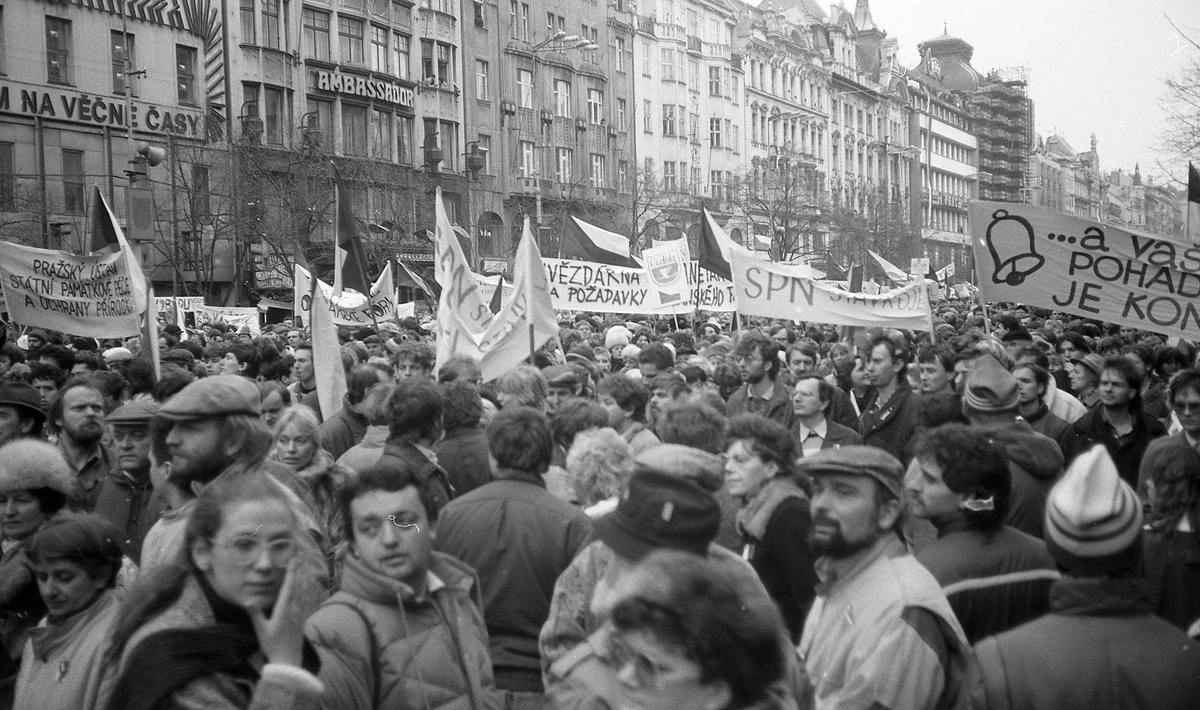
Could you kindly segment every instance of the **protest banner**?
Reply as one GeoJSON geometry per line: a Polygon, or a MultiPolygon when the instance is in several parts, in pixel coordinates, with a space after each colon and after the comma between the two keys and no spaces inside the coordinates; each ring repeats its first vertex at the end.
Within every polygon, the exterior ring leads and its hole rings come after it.
{"type": "Polygon", "coordinates": [[[994,302],[1017,302],[1191,340],[1200,340],[1200,247],[1175,237],[1146,234],[1056,213],[1046,209],[1024,204],[971,201],[969,207],[973,248],[979,277],[978,284],[982,300],[994,302]]]}
{"type": "Polygon", "coordinates": [[[937,279],[942,282],[944,282],[955,275],[955,264],[952,262],[936,272],[937,279]]]}
{"type": "Polygon", "coordinates": [[[215,321],[222,322],[239,329],[243,326],[248,327],[252,335],[256,337],[260,334],[259,313],[257,307],[227,307],[205,306],[194,306],[189,312],[193,313],[198,324],[207,321],[215,321]]]}
{"type": "Polygon", "coordinates": [[[87,256],[6,243],[0,254],[0,276],[11,320],[18,324],[55,330],[75,335],[105,338],[134,336],[140,333],[140,318],[125,251],[103,252],[87,256]]]}
{"type": "MultiPolygon", "coordinates": [[[[647,270],[562,259],[545,258],[541,261],[546,265],[552,301],[556,310],[584,311],[594,313],[654,314],[689,313],[698,307],[694,304],[663,306],[651,281],[647,270]]],[[[700,280],[700,310],[731,312],[735,309],[732,284],[698,267],[697,262],[691,261],[686,269],[688,288],[694,294],[698,271],[700,280]]]]}
{"type": "Polygon", "coordinates": [[[932,330],[932,310],[923,279],[918,279],[910,285],[875,296],[846,292],[803,275],[802,271],[786,265],[758,260],[735,252],[730,259],[739,313],[746,315],[853,326],[894,328],[927,331],[932,330]]]}
{"type": "MultiPolygon", "coordinates": [[[[325,303],[329,304],[334,324],[341,326],[372,326],[374,322],[390,321],[396,319],[396,297],[390,261],[372,286],[371,300],[369,306],[365,296],[356,292],[346,291],[338,298],[333,295],[334,287],[317,279],[317,283],[325,296],[325,303]]],[[[303,318],[306,323],[311,320],[312,290],[312,277],[309,271],[297,264],[294,268],[293,312],[303,318]]]]}
{"type": "Polygon", "coordinates": [[[664,306],[677,306],[692,303],[694,289],[689,286],[686,271],[690,261],[687,241],[682,239],[656,243],[654,247],[643,250],[642,257],[649,277],[649,281],[656,292],[660,304],[664,306]]]}
{"type": "Polygon", "coordinates": [[[483,353],[480,347],[480,342],[493,317],[487,298],[482,292],[459,243],[445,208],[440,187],[436,189],[435,278],[442,290],[439,298],[436,322],[436,367],[440,368],[451,356],[462,355],[481,360],[483,353]]]}

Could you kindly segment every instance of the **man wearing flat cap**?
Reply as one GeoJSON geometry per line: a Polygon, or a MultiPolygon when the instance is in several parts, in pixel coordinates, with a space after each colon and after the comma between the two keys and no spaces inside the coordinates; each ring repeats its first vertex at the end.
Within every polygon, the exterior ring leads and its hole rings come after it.
{"type": "Polygon", "coordinates": [[[811,547],[817,555],[818,594],[807,616],[798,651],[812,687],[813,703],[817,710],[887,708],[953,708],[965,676],[969,650],[965,635],[936,578],[907,551],[902,535],[904,469],[898,459],[876,446],[850,446],[820,451],[799,460],[798,468],[813,479],[811,547]]]}
{"type": "Polygon", "coordinates": [[[579,373],[569,364],[547,366],[542,371],[547,380],[548,392],[546,399],[547,416],[553,417],[560,403],[570,398],[579,396],[582,389],[579,373]]]}
{"type": "Polygon", "coordinates": [[[140,559],[142,540],[158,516],[151,499],[161,500],[153,495],[154,491],[150,475],[150,424],[158,410],[158,404],[151,400],[134,400],[113,410],[105,419],[110,428],[117,466],[110,470],[107,477],[101,481],[94,512],[112,523],[125,534],[124,540],[127,553],[132,559],[140,559]]]}

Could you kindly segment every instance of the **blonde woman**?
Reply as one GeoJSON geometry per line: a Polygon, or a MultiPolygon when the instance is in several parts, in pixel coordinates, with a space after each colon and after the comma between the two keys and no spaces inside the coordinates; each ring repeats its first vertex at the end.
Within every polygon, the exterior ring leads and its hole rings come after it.
{"type": "Polygon", "coordinates": [[[273,430],[273,445],[269,458],[292,467],[310,490],[315,507],[313,513],[323,526],[331,550],[336,552],[344,536],[341,513],[338,504],[338,493],[350,471],[336,462],[331,454],[320,447],[319,423],[312,409],[304,405],[292,405],[282,411],[273,430]]]}

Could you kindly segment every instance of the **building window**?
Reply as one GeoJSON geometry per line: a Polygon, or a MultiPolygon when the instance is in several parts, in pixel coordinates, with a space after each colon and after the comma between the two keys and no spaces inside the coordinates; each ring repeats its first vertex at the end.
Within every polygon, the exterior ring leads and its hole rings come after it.
{"type": "Polygon", "coordinates": [[[710,119],[710,147],[715,148],[719,148],[723,147],[722,132],[722,119],[714,117],[710,119]]]}
{"type": "Polygon", "coordinates": [[[676,106],[672,104],[664,104],[662,107],[662,135],[666,137],[673,137],[677,135],[677,119],[676,106]]]}
{"type": "Polygon", "coordinates": [[[254,0],[240,0],[240,14],[242,34],[241,43],[250,44],[256,44],[256,21],[254,0]]]}
{"type": "Polygon", "coordinates": [[[647,77],[651,77],[652,64],[650,43],[642,43],[642,74],[647,77]]]}
{"type": "Polygon", "coordinates": [[[195,78],[197,54],[197,49],[183,45],[176,45],[177,94],[177,99],[180,104],[191,105],[197,105],[195,85],[195,78]]]}
{"type": "Polygon", "coordinates": [[[304,43],[306,54],[311,58],[326,61],[330,61],[330,13],[322,11],[304,8],[302,18],[304,43]]]}
{"type": "Polygon", "coordinates": [[[281,48],[280,40],[281,36],[280,29],[280,5],[279,0],[262,0],[263,45],[276,50],[281,48]]]}
{"type": "Polygon", "coordinates": [[[397,116],[397,134],[398,162],[405,164],[413,164],[414,154],[413,142],[414,132],[414,121],[413,117],[407,116],[397,116]]]}
{"type": "Polygon", "coordinates": [[[191,193],[189,197],[189,204],[191,216],[195,221],[205,224],[211,223],[211,211],[210,198],[211,194],[209,169],[208,165],[192,164],[191,169],[191,193]]]}
{"type": "Polygon", "coordinates": [[[521,3],[520,8],[520,15],[518,25],[518,39],[525,41],[529,41],[529,23],[530,7],[528,3],[521,3]]]}
{"type": "Polygon", "coordinates": [[[572,180],[572,149],[568,148],[560,147],[556,149],[556,158],[557,156],[555,178],[557,182],[564,183],[570,183],[572,180]]]}
{"type": "Polygon", "coordinates": [[[284,100],[284,89],[266,87],[264,91],[265,97],[265,133],[267,143],[279,145],[284,142],[284,128],[286,110],[284,100]]]}
{"type": "Polygon", "coordinates": [[[325,151],[330,151],[333,147],[333,103],[329,101],[307,99],[306,104],[307,117],[305,127],[305,137],[311,147],[314,134],[320,137],[318,146],[325,151]]]}
{"type": "Polygon", "coordinates": [[[342,132],[343,152],[347,155],[366,157],[367,153],[367,107],[344,103],[342,107],[342,132]]]}
{"type": "Polygon", "coordinates": [[[649,100],[644,100],[643,107],[643,129],[645,133],[652,133],[652,128],[653,124],[652,117],[652,102],[649,100]]]}
{"type": "Polygon", "coordinates": [[[724,173],[721,171],[710,171],[710,196],[717,200],[722,200],[725,198],[724,183],[724,173]]]}
{"type": "Polygon", "coordinates": [[[437,47],[437,78],[441,84],[448,85],[455,73],[453,62],[455,53],[454,48],[447,44],[438,42],[437,47]]]}
{"type": "Polygon", "coordinates": [[[443,165],[446,170],[459,173],[460,167],[461,151],[458,147],[458,124],[453,122],[441,121],[439,143],[443,151],[443,165]]]}
{"type": "Polygon", "coordinates": [[[371,110],[370,125],[371,141],[370,148],[372,157],[389,161],[393,159],[392,153],[393,139],[392,135],[393,123],[393,115],[390,111],[371,110]]]}
{"type": "Polygon", "coordinates": [[[436,81],[436,68],[434,56],[435,48],[435,44],[433,40],[421,39],[422,81],[433,79],[432,80],[436,81]]]}
{"type": "Polygon", "coordinates": [[[518,147],[519,151],[521,171],[522,176],[528,178],[533,177],[536,173],[536,159],[535,144],[531,141],[519,141],[518,147]]]}
{"type": "Polygon", "coordinates": [[[518,107],[528,109],[533,109],[533,73],[531,70],[517,69],[518,107]]]}
{"type": "Polygon", "coordinates": [[[627,130],[626,124],[627,100],[619,97],[616,104],[616,126],[618,130],[623,131],[627,130]]]}
{"type": "Polygon", "coordinates": [[[660,52],[662,79],[664,81],[674,81],[676,77],[674,59],[676,51],[672,48],[661,48],[660,52]]]}
{"type": "Polygon", "coordinates": [[[393,36],[393,63],[395,67],[395,75],[400,78],[406,80],[410,78],[410,36],[394,33],[393,36]]]}
{"type": "Polygon", "coordinates": [[[677,165],[675,161],[663,161],[663,190],[675,191],[678,190],[678,182],[677,165]]]}
{"type": "Polygon", "coordinates": [[[477,28],[486,28],[484,4],[481,0],[474,0],[474,23],[477,28]]]}
{"type": "Polygon", "coordinates": [[[613,45],[616,71],[624,73],[627,70],[625,57],[626,47],[626,40],[622,37],[615,37],[613,45]]]}
{"type": "Polygon", "coordinates": [[[64,198],[64,211],[68,213],[83,213],[85,209],[83,151],[62,150],[62,167],[64,198]]]}
{"type": "Polygon", "coordinates": [[[568,81],[556,79],[553,84],[553,95],[556,115],[565,118],[572,118],[572,108],[571,83],[568,81]]]}
{"type": "Polygon", "coordinates": [[[628,161],[619,161],[617,169],[617,188],[620,193],[627,193],[629,189],[628,180],[628,161]]]}
{"type": "Polygon", "coordinates": [[[588,89],[588,114],[589,124],[598,125],[603,121],[603,92],[595,89],[588,89]]]}
{"type": "Polygon", "coordinates": [[[364,64],[364,21],[353,18],[339,15],[339,41],[340,59],[342,63],[351,63],[364,64]]]}
{"type": "Polygon", "coordinates": [[[479,134],[478,139],[478,147],[479,153],[483,159],[483,164],[480,170],[480,174],[492,174],[492,165],[490,157],[491,153],[491,135],[479,134]]]}
{"type": "Polygon", "coordinates": [[[605,155],[594,153],[590,155],[590,177],[593,188],[602,189],[606,187],[606,174],[605,155]]]}
{"type": "Polygon", "coordinates": [[[133,68],[135,64],[135,40],[134,35],[117,31],[112,31],[111,36],[112,50],[111,54],[113,82],[113,94],[124,95],[127,82],[133,97],[137,95],[136,86],[132,79],[126,76],[126,68],[133,68]]]}
{"type": "Polygon", "coordinates": [[[481,60],[476,60],[476,96],[477,100],[488,101],[490,98],[489,84],[490,72],[489,62],[481,60]]]}
{"type": "Polygon", "coordinates": [[[371,32],[372,58],[372,68],[376,71],[388,73],[388,39],[389,31],[387,28],[371,25],[371,32]]]}
{"type": "Polygon", "coordinates": [[[59,84],[69,84],[71,79],[70,63],[71,41],[71,25],[69,21],[47,16],[46,21],[46,42],[47,52],[48,82],[59,84]]]}

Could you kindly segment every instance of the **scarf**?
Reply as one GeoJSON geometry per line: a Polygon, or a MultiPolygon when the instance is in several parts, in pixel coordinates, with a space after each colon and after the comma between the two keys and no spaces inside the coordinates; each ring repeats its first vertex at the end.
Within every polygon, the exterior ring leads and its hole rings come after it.
{"type": "Polygon", "coordinates": [[[776,509],[785,501],[791,498],[797,498],[807,502],[809,498],[792,477],[774,477],[769,479],[756,491],[746,498],[746,502],[736,515],[736,526],[743,536],[757,540],[761,540],[776,509]]]}
{"type": "MultiPolygon", "coordinates": [[[[260,677],[261,657],[258,639],[249,616],[245,610],[219,596],[201,574],[195,574],[197,580],[213,613],[215,623],[208,627],[168,629],[147,636],[131,651],[126,667],[112,694],[109,710],[153,710],[170,694],[205,676],[223,673],[256,683],[260,677]]],[[[306,640],[304,644],[302,667],[315,674],[320,667],[316,652],[306,640]]]]}

